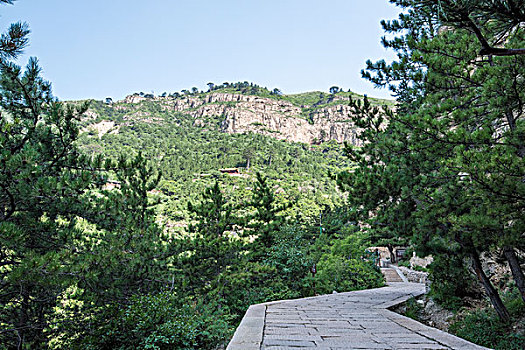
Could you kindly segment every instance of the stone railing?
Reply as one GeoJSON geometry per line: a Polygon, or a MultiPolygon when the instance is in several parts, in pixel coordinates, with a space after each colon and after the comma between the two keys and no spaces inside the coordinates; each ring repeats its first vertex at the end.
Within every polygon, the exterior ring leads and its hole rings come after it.
{"type": "Polygon", "coordinates": [[[416,271],[406,267],[400,266],[399,265],[399,269],[407,279],[409,281],[407,282],[420,283],[424,283],[426,282],[428,278],[428,272],[416,271]]]}

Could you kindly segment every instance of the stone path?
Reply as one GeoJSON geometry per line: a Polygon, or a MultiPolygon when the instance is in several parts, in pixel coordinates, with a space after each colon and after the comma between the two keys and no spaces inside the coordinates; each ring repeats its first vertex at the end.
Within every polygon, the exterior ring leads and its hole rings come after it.
{"type": "Polygon", "coordinates": [[[385,277],[387,283],[396,282],[404,282],[403,278],[400,276],[394,268],[381,268],[381,271],[385,277]]]}
{"type": "Polygon", "coordinates": [[[326,350],[353,349],[486,349],[442,331],[429,327],[386,309],[424,293],[424,284],[393,282],[386,287],[368,290],[333,294],[294,300],[286,300],[254,305],[249,308],[226,350],[237,350],[322,349],[326,350]]]}

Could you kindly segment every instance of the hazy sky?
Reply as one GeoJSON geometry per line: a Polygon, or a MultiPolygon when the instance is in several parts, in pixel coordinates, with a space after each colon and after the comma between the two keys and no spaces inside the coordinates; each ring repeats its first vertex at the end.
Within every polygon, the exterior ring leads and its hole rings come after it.
{"type": "Polygon", "coordinates": [[[19,0],[12,6],[4,5],[0,7],[0,21],[3,32],[13,21],[27,21],[32,31],[30,45],[22,62],[30,55],[39,58],[45,77],[53,83],[55,95],[61,99],[106,98],[120,99],[133,92],[172,92],[194,87],[207,90],[206,83],[249,81],[271,89],[278,87],[286,94],[316,90],[326,91],[333,85],[378,97],[389,97],[388,91],[374,89],[372,85],[361,78],[360,72],[367,59],[392,58],[392,53],[385,50],[379,42],[383,33],[379,21],[397,17],[398,9],[385,0],[146,0],[19,0]]]}

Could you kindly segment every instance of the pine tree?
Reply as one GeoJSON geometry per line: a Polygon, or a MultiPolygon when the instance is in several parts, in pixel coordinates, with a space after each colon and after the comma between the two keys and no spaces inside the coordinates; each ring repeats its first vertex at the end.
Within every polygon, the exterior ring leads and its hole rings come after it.
{"type": "Polygon", "coordinates": [[[213,186],[205,189],[201,202],[195,205],[190,202],[188,204],[189,210],[196,222],[188,227],[189,235],[179,241],[181,253],[179,260],[179,266],[182,271],[184,287],[189,292],[204,295],[212,291],[222,297],[222,277],[239,259],[241,241],[235,237],[236,221],[232,205],[224,198],[218,180],[213,186]]]}
{"type": "Polygon", "coordinates": [[[1,234],[0,263],[1,283],[0,287],[1,323],[6,325],[6,331],[0,334],[0,342],[16,346],[24,344],[39,344],[44,338],[45,315],[54,305],[54,301],[66,283],[60,275],[60,260],[69,249],[67,236],[72,229],[59,223],[64,215],[68,216],[78,208],[78,195],[92,187],[98,181],[89,173],[78,166],[83,160],[73,144],[78,132],[74,121],[87,107],[77,108],[65,107],[52,98],[50,84],[42,79],[36,59],[31,59],[24,70],[9,60],[18,56],[27,43],[28,27],[24,24],[16,23],[0,38],[0,106],[2,110],[0,122],[0,230],[1,234]]]}
{"type": "Polygon", "coordinates": [[[282,205],[278,205],[272,189],[269,185],[266,178],[258,171],[256,174],[256,181],[254,184],[253,196],[248,206],[255,208],[255,213],[248,217],[246,227],[255,231],[253,231],[257,237],[254,241],[254,245],[252,249],[252,253],[256,259],[264,254],[274,243],[275,233],[285,222],[285,218],[279,214],[285,210],[290,206],[282,205]]]}
{"type": "MultiPolygon", "coordinates": [[[[370,242],[375,245],[385,246],[389,249],[391,260],[395,263],[394,247],[407,245],[412,234],[413,218],[412,214],[415,208],[415,201],[406,191],[406,187],[414,183],[415,178],[408,174],[399,171],[399,164],[391,165],[394,159],[392,152],[405,148],[407,143],[401,139],[401,143],[394,143],[390,133],[384,130],[386,122],[385,115],[393,117],[389,110],[372,106],[366,96],[363,101],[352,101],[353,115],[358,116],[354,121],[357,127],[363,130],[360,137],[368,142],[362,147],[356,148],[348,144],[344,145],[347,156],[359,167],[340,173],[338,177],[338,184],[341,189],[349,193],[348,200],[350,206],[355,209],[358,216],[364,222],[370,242]]],[[[405,170],[410,168],[410,160],[404,156],[403,161],[405,170]]]]}
{"type": "Polygon", "coordinates": [[[409,234],[422,251],[438,253],[452,248],[470,260],[472,267],[502,320],[508,320],[509,316],[497,292],[481,268],[480,255],[497,247],[505,252],[518,286],[523,295],[523,274],[514,256],[517,249],[523,249],[525,188],[522,180],[525,176],[523,157],[525,127],[523,121],[524,82],[519,78],[524,73],[525,61],[520,48],[525,46],[525,34],[520,22],[522,7],[515,1],[466,1],[391,1],[409,11],[400,15],[400,20],[382,23],[386,32],[398,34],[393,40],[383,39],[384,45],[398,52],[399,60],[389,65],[382,61],[368,64],[364,76],[379,86],[389,86],[399,102],[395,112],[386,112],[387,118],[383,121],[367,107],[354,103],[357,115],[355,122],[365,129],[361,136],[365,143],[364,149],[350,152],[361,166],[343,180],[357,204],[362,199],[362,211],[375,217],[376,227],[385,222],[406,221],[409,231],[394,226],[396,235],[402,237],[409,234]]]}
{"type": "Polygon", "coordinates": [[[91,159],[80,152],[75,143],[78,136],[77,120],[87,108],[87,104],[76,107],[58,102],[52,95],[50,84],[41,78],[37,59],[31,58],[24,70],[13,62],[27,44],[28,26],[17,22],[0,39],[0,325],[0,343],[7,348],[44,348],[53,336],[76,337],[92,330],[94,317],[102,315],[110,304],[123,305],[135,293],[160,288],[165,278],[163,260],[167,255],[161,243],[162,231],[155,225],[147,203],[147,193],[158,181],[142,156],[130,161],[123,158],[117,163],[99,157],[91,159]],[[121,189],[113,192],[101,190],[111,172],[121,180],[121,189]],[[66,305],[76,305],[70,309],[66,305]]]}

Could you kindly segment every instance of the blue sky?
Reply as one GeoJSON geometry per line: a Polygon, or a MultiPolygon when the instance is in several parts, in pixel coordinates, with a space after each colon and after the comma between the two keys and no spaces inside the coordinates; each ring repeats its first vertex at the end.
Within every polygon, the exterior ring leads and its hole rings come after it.
{"type": "Polygon", "coordinates": [[[22,59],[26,61],[28,56],[38,56],[45,77],[52,82],[55,95],[64,100],[109,97],[120,99],[133,92],[172,92],[194,87],[205,90],[208,82],[219,84],[223,82],[250,81],[269,88],[280,88],[285,94],[317,90],[327,91],[332,85],[377,97],[389,97],[388,91],[375,89],[370,83],[362,79],[360,73],[367,59],[390,59],[394,56],[380,45],[380,39],[383,34],[379,20],[396,18],[398,10],[386,0],[151,0],[144,1],[126,0],[19,0],[12,6],[1,6],[0,11],[0,23],[3,31],[13,21],[26,21],[32,30],[31,43],[22,59]]]}

